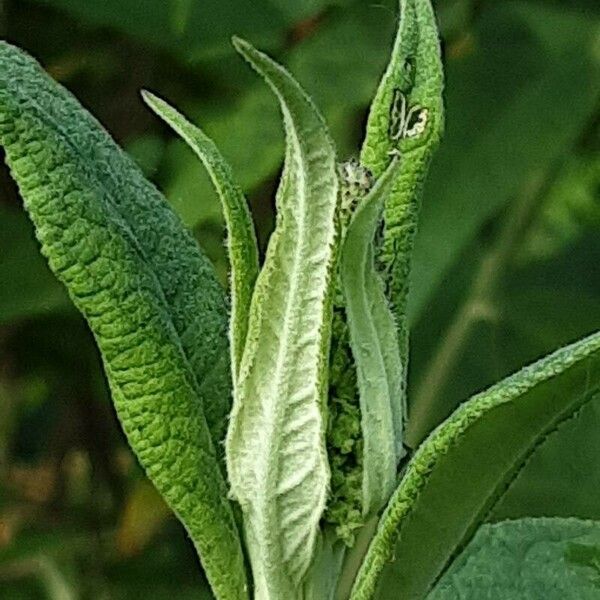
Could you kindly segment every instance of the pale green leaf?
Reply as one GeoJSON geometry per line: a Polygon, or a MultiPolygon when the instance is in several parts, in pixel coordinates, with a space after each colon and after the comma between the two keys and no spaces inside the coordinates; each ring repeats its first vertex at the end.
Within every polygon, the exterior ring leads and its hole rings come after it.
{"type": "Polygon", "coordinates": [[[384,204],[394,182],[396,161],[393,161],[366,197],[361,199],[348,228],[343,247],[340,264],[340,271],[353,356],[356,364],[360,401],[363,448],[363,512],[365,516],[374,514],[384,506],[395,487],[397,464],[402,451],[403,407],[403,370],[399,352],[395,323],[384,292],[383,283],[375,267],[373,242],[384,204]]]}
{"type": "Polygon", "coordinates": [[[507,487],[539,444],[564,421],[572,417],[593,399],[600,386],[600,332],[536,362],[467,401],[447,420],[435,430],[417,450],[386,509],[355,584],[353,599],[372,598],[382,573],[382,598],[390,597],[391,589],[408,599],[423,598],[455,555],[505,492],[507,487]],[[385,567],[394,556],[396,561],[385,567]]]}
{"type": "Polygon", "coordinates": [[[329,480],[329,471],[325,447],[325,425],[324,406],[327,389],[327,370],[332,297],[332,272],[335,253],[337,186],[334,148],[321,117],[308,97],[284,69],[243,41],[235,40],[236,48],[266,80],[280,101],[287,137],[285,168],[277,198],[277,224],[269,243],[264,265],[257,280],[251,306],[248,332],[226,444],[228,471],[234,497],[241,503],[257,598],[296,598],[313,557],[320,519],[324,510],[329,480]]]}
{"type": "Polygon", "coordinates": [[[596,600],[600,595],[600,523],[575,519],[539,518],[503,522],[483,525],[466,548],[431,593],[427,596],[427,600],[513,600],[517,598],[555,600],[596,600]],[[586,556],[593,557],[590,561],[585,560],[586,556]]]}
{"type": "Polygon", "coordinates": [[[208,261],[157,190],[145,179],[134,163],[66,90],[52,81],[31,58],[9,44],[0,44],[0,140],[49,264],[87,320],[100,348],[117,412],[130,443],[149,476],[183,522],[198,549],[209,580],[218,598],[237,600],[247,597],[245,569],[240,540],[219,459],[220,446],[230,401],[230,384],[226,332],[227,309],[223,292],[208,261]]]}
{"type": "Polygon", "coordinates": [[[148,92],[142,92],[145,102],[184,139],[202,161],[210,176],[220,198],[227,227],[227,244],[231,273],[231,306],[230,329],[232,364],[234,383],[237,376],[246,338],[251,297],[258,272],[258,251],[254,228],[246,200],[240,188],[235,182],[231,169],[213,142],[200,130],[164,101],[148,92]]]}

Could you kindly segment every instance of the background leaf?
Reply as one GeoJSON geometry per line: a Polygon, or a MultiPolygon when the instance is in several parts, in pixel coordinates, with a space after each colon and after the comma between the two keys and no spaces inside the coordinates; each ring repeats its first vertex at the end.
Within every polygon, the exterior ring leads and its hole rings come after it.
{"type": "Polygon", "coordinates": [[[586,561],[586,557],[600,553],[600,523],[570,519],[525,519],[520,521],[508,521],[482,527],[460,556],[442,578],[432,593],[427,596],[427,600],[453,600],[458,597],[465,600],[485,598],[495,600],[544,597],[550,600],[593,600],[600,593],[600,562],[586,561]]]}
{"type": "Polygon", "coordinates": [[[566,146],[572,145],[597,105],[600,92],[600,60],[597,50],[599,21],[576,12],[557,11],[540,5],[511,2],[498,5],[484,14],[476,26],[455,50],[459,55],[446,68],[447,127],[442,145],[433,162],[426,186],[424,203],[415,247],[413,292],[408,302],[413,322],[422,316],[433,291],[447,270],[469,243],[482,224],[501,208],[525,185],[532,171],[549,169],[562,154],[566,146]],[[499,44],[495,41],[503,37],[512,40],[511,44],[499,44]],[[581,88],[582,81],[595,82],[581,88]]]}
{"type": "Polygon", "coordinates": [[[596,334],[523,369],[462,405],[449,419],[437,428],[415,453],[383,516],[355,584],[352,598],[369,598],[375,589],[379,573],[383,597],[390,597],[390,590],[415,599],[424,597],[455,555],[484,520],[538,445],[563,422],[572,418],[597,395],[600,383],[600,334],[596,334]],[[384,567],[393,556],[395,562],[384,567]]]}

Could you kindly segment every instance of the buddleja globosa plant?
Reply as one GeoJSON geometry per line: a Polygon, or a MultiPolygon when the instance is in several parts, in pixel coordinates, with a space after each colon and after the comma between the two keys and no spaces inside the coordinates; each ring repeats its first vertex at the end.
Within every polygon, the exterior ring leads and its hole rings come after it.
{"type": "Polygon", "coordinates": [[[430,0],[405,0],[400,3],[400,23],[390,62],[372,104],[360,158],[340,164],[324,121],[308,96],[286,70],[244,41],[235,38],[234,47],[266,81],[281,104],[287,143],[284,168],[277,196],[277,222],[261,265],[247,203],[230,169],[211,140],[164,101],[149,93],[142,94],[148,105],[187,141],[209,172],[223,205],[230,263],[230,308],[211,266],[166,202],[95,120],[30,58],[9,44],[0,45],[0,140],[49,264],[87,320],[100,348],[116,409],[128,440],[148,475],[184,525],[194,543],[215,596],[222,600],[365,599],[373,597],[420,598],[448,589],[436,585],[538,445],[554,429],[592,400],[600,384],[600,335],[595,335],[561,350],[467,401],[413,453],[405,446],[407,347],[406,303],[411,254],[424,178],[443,129],[442,70],[438,36],[430,0]]]}

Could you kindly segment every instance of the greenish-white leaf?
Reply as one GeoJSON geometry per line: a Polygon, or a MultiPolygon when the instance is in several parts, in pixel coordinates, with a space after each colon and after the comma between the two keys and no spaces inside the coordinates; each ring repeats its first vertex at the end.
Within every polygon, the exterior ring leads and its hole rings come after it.
{"type": "Polygon", "coordinates": [[[395,598],[397,593],[408,599],[423,598],[456,554],[486,517],[533,452],[549,434],[593,400],[600,387],[600,333],[597,333],[532,364],[467,401],[429,436],[417,450],[385,511],[354,586],[353,600],[372,598],[380,579],[380,598],[395,598]]]}
{"type": "Polygon", "coordinates": [[[434,13],[429,0],[401,0],[399,25],[390,61],[381,81],[370,110],[366,134],[361,153],[361,161],[377,178],[382,174],[396,153],[400,156],[392,191],[386,200],[384,210],[384,230],[382,246],[377,257],[386,272],[387,293],[399,330],[399,341],[403,368],[406,369],[408,354],[408,332],[406,312],[412,252],[420,208],[423,186],[431,158],[441,138],[444,120],[442,96],[443,74],[438,33],[434,13]],[[399,110],[400,93],[404,97],[406,114],[412,109],[422,118],[423,130],[415,135],[400,135],[398,140],[393,139],[393,113],[399,110]]]}
{"type": "Polygon", "coordinates": [[[325,432],[324,404],[327,388],[327,369],[332,297],[332,275],[336,238],[337,183],[334,148],[322,119],[313,104],[287,71],[245,42],[235,39],[235,47],[265,79],[280,101],[287,137],[285,167],[277,197],[277,223],[268,247],[264,265],[257,279],[251,306],[247,340],[242,360],[226,444],[228,471],[234,497],[241,503],[257,598],[296,598],[313,557],[319,522],[325,506],[329,476],[324,436],[325,432]]]}
{"type": "Polygon", "coordinates": [[[164,101],[148,92],[142,92],[145,102],[184,139],[202,161],[210,176],[220,198],[227,227],[227,244],[231,273],[231,304],[230,333],[233,377],[235,383],[246,339],[250,303],[259,267],[257,244],[253,224],[245,197],[235,181],[230,167],[210,138],[164,101]]]}
{"type": "Polygon", "coordinates": [[[597,600],[600,596],[600,523],[566,518],[539,518],[503,522],[483,525],[459,557],[455,561],[432,592],[427,596],[427,600],[482,600],[544,599],[549,600],[597,600]]]}
{"type": "Polygon", "coordinates": [[[394,182],[396,164],[395,160],[386,170],[366,197],[361,200],[347,230],[340,262],[340,271],[353,356],[356,364],[360,400],[363,447],[363,514],[374,514],[384,506],[395,487],[397,466],[402,450],[403,410],[403,369],[400,357],[395,322],[388,305],[382,281],[375,267],[373,242],[384,204],[394,182]]]}
{"type": "Polygon", "coordinates": [[[44,73],[33,59],[6,43],[0,45],[0,141],[50,267],[66,287],[74,303],[88,321],[100,349],[119,418],[130,443],[152,481],[183,522],[199,551],[207,575],[218,598],[239,600],[247,597],[247,585],[241,544],[220,463],[220,442],[223,438],[231,391],[226,334],[227,309],[223,291],[215,278],[212,267],[159,192],[142,175],[131,159],[121,151],[93,117],[65,90],[44,73]]]}

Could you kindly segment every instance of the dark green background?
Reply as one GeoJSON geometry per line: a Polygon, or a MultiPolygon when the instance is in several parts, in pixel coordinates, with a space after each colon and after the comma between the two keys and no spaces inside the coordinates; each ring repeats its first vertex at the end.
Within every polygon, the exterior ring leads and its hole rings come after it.
{"type": "MultiPolygon", "coordinates": [[[[596,0],[523,0],[517,1],[438,0],[437,5],[447,76],[447,131],[428,180],[416,252],[411,303],[412,345],[410,380],[413,443],[468,396],[546,352],[600,328],[600,9],[596,0]]],[[[233,52],[228,37],[240,33],[290,67],[322,109],[338,144],[340,160],[356,154],[369,102],[387,59],[395,26],[395,1],[385,0],[0,0],[0,35],[35,55],[52,75],[76,94],[138,162],[194,231],[225,282],[224,231],[218,202],[198,161],[147,109],[139,97],[139,88],[150,88],[178,106],[214,137],[248,193],[263,246],[272,225],[272,200],[282,159],[283,134],[276,104],[267,90],[233,52]]],[[[91,336],[40,257],[16,190],[4,167],[0,172],[0,599],[141,598],[209,598],[189,542],[137,468],[116,422],[91,336]]],[[[495,519],[527,515],[572,515],[600,519],[600,405],[595,405],[553,434],[532,460],[495,513],[495,519]]]]}

